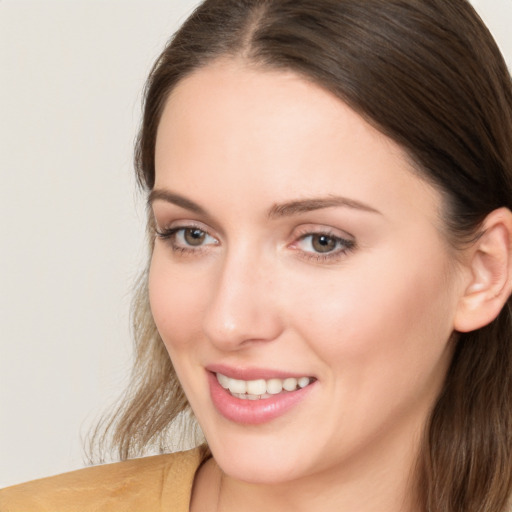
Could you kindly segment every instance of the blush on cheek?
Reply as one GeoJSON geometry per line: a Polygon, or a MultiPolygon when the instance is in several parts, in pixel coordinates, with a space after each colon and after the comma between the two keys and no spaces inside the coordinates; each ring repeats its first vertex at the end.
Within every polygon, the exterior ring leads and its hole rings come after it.
{"type": "Polygon", "coordinates": [[[167,346],[167,337],[175,323],[176,315],[176,306],[174,297],[174,293],[170,292],[168,281],[159,270],[158,262],[154,254],[149,273],[148,288],[149,304],[155,324],[162,338],[167,346]]]}
{"type": "Polygon", "coordinates": [[[200,317],[201,306],[198,302],[198,298],[202,295],[197,293],[194,287],[185,285],[174,272],[170,272],[158,256],[154,255],[150,268],[148,286],[150,308],[157,328],[163,341],[169,350],[171,344],[175,346],[189,343],[191,339],[197,339],[196,335],[201,326],[200,317]]]}

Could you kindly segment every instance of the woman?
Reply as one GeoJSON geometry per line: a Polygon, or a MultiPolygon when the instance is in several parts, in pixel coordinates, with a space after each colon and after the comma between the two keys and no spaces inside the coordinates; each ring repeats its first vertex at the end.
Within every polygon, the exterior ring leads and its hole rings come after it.
{"type": "Polygon", "coordinates": [[[133,391],[107,427],[123,460],[154,444],[165,446],[170,427],[192,410],[206,438],[208,448],[94,468],[13,488],[0,495],[0,505],[7,510],[84,510],[307,510],[502,512],[510,509],[512,442],[512,357],[509,299],[512,289],[512,89],[507,68],[489,33],[466,0],[207,0],[192,14],[161,55],[150,75],[136,158],[139,180],[148,194],[151,260],[141,282],[135,313],[138,349],[133,391]]]}

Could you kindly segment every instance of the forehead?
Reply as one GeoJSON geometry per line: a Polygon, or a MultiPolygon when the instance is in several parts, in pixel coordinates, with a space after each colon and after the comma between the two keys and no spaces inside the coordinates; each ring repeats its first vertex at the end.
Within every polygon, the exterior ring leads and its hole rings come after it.
{"type": "Polygon", "coordinates": [[[156,187],[208,191],[209,198],[230,196],[230,202],[244,196],[247,208],[256,195],[261,202],[277,202],[310,195],[340,194],[364,202],[372,201],[375,208],[380,210],[383,205],[391,202],[429,212],[432,218],[437,218],[440,199],[436,192],[418,176],[405,152],[395,143],[373,127],[338,98],[293,72],[255,69],[235,60],[218,61],[195,72],[180,82],[168,99],[159,125],[156,147],[156,187]]]}

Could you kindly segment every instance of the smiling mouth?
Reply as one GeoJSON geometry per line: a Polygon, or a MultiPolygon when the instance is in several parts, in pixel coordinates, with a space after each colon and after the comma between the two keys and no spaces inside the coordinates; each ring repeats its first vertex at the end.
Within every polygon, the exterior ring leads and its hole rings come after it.
{"type": "Polygon", "coordinates": [[[278,394],[292,392],[306,387],[312,383],[315,379],[311,377],[306,377],[279,379],[280,378],[249,380],[250,381],[236,379],[228,377],[220,373],[216,373],[216,377],[219,384],[233,396],[240,399],[257,400],[270,398],[278,394]]]}

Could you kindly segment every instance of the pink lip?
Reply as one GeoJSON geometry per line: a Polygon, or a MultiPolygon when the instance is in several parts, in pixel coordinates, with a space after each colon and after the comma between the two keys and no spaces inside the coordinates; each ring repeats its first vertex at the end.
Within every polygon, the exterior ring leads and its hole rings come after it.
{"type": "Polygon", "coordinates": [[[213,365],[208,365],[206,368],[209,372],[221,374],[234,379],[245,380],[252,380],[263,379],[268,380],[274,378],[283,379],[290,378],[299,378],[305,376],[311,376],[303,373],[300,374],[280,371],[281,370],[277,370],[258,368],[249,368],[231,367],[221,364],[215,364],[213,365]]]}
{"type": "MultiPolygon", "coordinates": [[[[240,399],[233,396],[219,384],[215,374],[208,370],[208,377],[211,397],[214,405],[217,410],[222,416],[231,421],[236,423],[248,425],[259,425],[270,421],[283,415],[307,397],[309,393],[315,385],[316,381],[304,388],[289,392],[284,392],[265,399],[256,400],[240,399]]],[[[235,372],[231,372],[230,378],[238,378],[231,375],[235,372]]],[[[273,376],[277,378],[282,378],[284,377],[278,377],[274,372],[273,376]]],[[[255,377],[246,378],[247,380],[251,380],[255,377]]]]}

